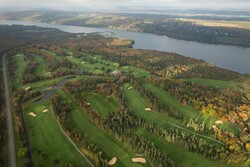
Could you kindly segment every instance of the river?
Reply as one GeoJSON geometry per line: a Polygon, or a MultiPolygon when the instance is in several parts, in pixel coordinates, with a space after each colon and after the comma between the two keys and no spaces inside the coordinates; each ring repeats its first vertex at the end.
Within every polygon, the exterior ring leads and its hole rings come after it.
{"type": "Polygon", "coordinates": [[[84,27],[76,26],[60,25],[44,23],[34,22],[18,21],[4,20],[0,20],[0,25],[14,25],[12,24],[20,25],[33,25],[41,27],[56,28],[66,32],[73,33],[87,33],[100,32],[106,35],[108,34],[116,37],[133,39],[135,41],[134,48],[143,49],[149,49],[170,52],[177,53],[185,56],[204,60],[208,62],[217,66],[242,73],[250,73],[250,47],[246,48],[244,47],[224,45],[207,44],[198,42],[189,41],[181,40],[170,38],[166,36],[162,36],[148,33],[144,33],[127,31],[115,30],[106,28],[84,27]]]}

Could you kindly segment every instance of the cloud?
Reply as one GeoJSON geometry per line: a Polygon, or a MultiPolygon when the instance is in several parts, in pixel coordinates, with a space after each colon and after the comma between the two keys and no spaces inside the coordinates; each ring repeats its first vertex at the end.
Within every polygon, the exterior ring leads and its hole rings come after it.
{"type": "Polygon", "coordinates": [[[6,6],[7,7],[13,7],[22,9],[23,8],[51,8],[58,9],[63,8],[68,9],[72,9],[76,7],[79,8],[101,8],[105,9],[106,8],[127,7],[150,6],[155,7],[153,6],[168,7],[188,7],[193,8],[191,7],[198,8],[196,7],[205,8],[212,8],[216,7],[221,8],[229,7],[250,8],[250,4],[249,0],[0,0],[0,6],[2,7],[6,6]]]}

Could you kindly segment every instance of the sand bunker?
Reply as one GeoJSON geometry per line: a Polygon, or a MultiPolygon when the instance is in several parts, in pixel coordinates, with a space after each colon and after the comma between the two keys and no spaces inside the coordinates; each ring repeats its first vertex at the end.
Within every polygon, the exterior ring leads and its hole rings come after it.
{"type": "Polygon", "coordinates": [[[149,108],[145,108],[145,111],[151,111],[151,109],[149,108]]]}
{"type": "Polygon", "coordinates": [[[132,160],[131,158],[132,162],[139,163],[146,163],[146,159],[144,158],[132,158],[132,160]]]}
{"type": "Polygon", "coordinates": [[[82,62],[82,64],[85,64],[85,62],[82,62]]]}
{"type": "Polygon", "coordinates": [[[212,125],[212,127],[214,130],[218,130],[217,126],[216,125],[212,125]]]}
{"type": "Polygon", "coordinates": [[[37,117],[37,116],[34,112],[30,112],[29,115],[33,117],[37,117]]]}
{"type": "Polygon", "coordinates": [[[27,87],[26,89],[25,87],[25,91],[27,91],[31,89],[31,87],[27,87]]]}
{"type": "Polygon", "coordinates": [[[215,121],[216,124],[222,124],[224,123],[220,120],[215,121]]]}
{"type": "Polygon", "coordinates": [[[113,157],[108,163],[109,166],[114,165],[116,163],[117,159],[116,157],[113,157]]]}
{"type": "Polygon", "coordinates": [[[44,113],[48,112],[48,109],[45,109],[41,112],[44,113]]]}
{"type": "Polygon", "coordinates": [[[131,85],[129,88],[128,86],[128,90],[129,90],[133,88],[131,85]]]}

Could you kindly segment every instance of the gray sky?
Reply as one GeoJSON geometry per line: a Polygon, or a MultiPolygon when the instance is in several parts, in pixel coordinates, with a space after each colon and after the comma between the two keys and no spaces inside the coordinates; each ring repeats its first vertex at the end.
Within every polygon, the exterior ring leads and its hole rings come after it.
{"type": "Polygon", "coordinates": [[[172,7],[195,8],[215,8],[213,9],[222,8],[246,8],[250,9],[250,0],[0,0],[0,7],[4,8],[4,7],[20,9],[20,10],[25,9],[39,8],[60,9],[65,9],[69,10],[85,8],[94,9],[115,9],[123,7],[129,9],[143,8],[154,9],[168,7],[172,7]]]}

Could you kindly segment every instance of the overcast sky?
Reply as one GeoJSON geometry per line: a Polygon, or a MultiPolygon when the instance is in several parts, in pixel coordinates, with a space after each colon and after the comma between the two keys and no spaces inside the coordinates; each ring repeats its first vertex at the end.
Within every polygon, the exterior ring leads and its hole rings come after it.
{"type": "Polygon", "coordinates": [[[47,8],[50,9],[62,9],[71,10],[84,8],[93,9],[116,9],[120,8],[129,9],[143,8],[152,9],[171,7],[194,8],[210,8],[214,9],[221,8],[243,8],[250,9],[250,0],[0,0],[0,8],[14,8],[22,10],[29,9],[47,8]]]}

